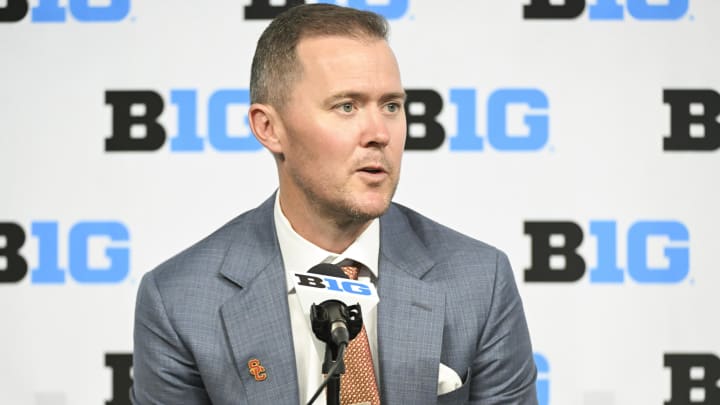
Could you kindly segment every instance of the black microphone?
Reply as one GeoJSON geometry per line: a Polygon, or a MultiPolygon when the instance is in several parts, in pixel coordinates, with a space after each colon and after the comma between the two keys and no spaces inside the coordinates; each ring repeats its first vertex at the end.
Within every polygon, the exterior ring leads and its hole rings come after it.
{"type": "MultiPolygon", "coordinates": [[[[313,332],[318,339],[326,343],[326,348],[322,370],[327,376],[310,400],[307,405],[312,405],[325,387],[327,386],[326,405],[340,405],[340,375],[346,372],[343,359],[345,350],[350,340],[355,338],[362,328],[362,316],[360,304],[348,306],[340,300],[334,299],[328,299],[319,304],[312,303],[310,311],[311,324],[313,332]]],[[[327,263],[322,263],[311,268],[308,273],[325,275],[337,278],[349,279],[339,266],[327,263]]]]}
{"type": "MultiPolygon", "coordinates": [[[[359,304],[348,306],[341,301],[334,299],[324,301],[320,305],[313,304],[311,307],[311,323],[314,334],[322,341],[326,343],[332,342],[337,346],[343,343],[347,345],[360,331],[362,327],[362,316],[359,304]]],[[[307,273],[316,274],[320,274],[338,278],[348,278],[339,266],[328,263],[321,263],[310,269],[307,273]]]]}
{"type": "Polygon", "coordinates": [[[326,343],[331,342],[337,346],[341,344],[348,345],[350,338],[350,332],[348,326],[349,319],[357,319],[359,312],[357,306],[348,307],[343,302],[336,300],[327,300],[318,305],[313,304],[311,307],[311,319],[313,332],[320,340],[326,343]]]}

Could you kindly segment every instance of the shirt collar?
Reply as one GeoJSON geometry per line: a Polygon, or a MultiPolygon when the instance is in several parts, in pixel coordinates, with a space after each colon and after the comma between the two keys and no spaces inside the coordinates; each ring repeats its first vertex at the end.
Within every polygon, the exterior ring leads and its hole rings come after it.
{"type": "Polygon", "coordinates": [[[294,287],[294,273],[304,273],[317,264],[325,262],[336,264],[346,259],[350,259],[361,263],[371,272],[374,277],[378,278],[379,244],[379,219],[373,219],[368,227],[363,232],[343,253],[337,254],[327,251],[310,242],[298,234],[292,227],[290,223],[283,213],[279,201],[279,191],[276,195],[274,207],[274,218],[275,228],[287,277],[287,288],[289,293],[294,287]]]}

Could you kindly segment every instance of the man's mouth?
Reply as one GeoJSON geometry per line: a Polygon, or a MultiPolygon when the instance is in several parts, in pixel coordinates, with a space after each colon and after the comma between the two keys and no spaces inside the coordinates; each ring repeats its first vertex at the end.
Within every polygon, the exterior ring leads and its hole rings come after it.
{"type": "Polygon", "coordinates": [[[374,174],[381,173],[385,172],[384,171],[383,169],[379,168],[362,168],[361,171],[374,174]]]}
{"type": "Polygon", "coordinates": [[[384,173],[386,172],[382,166],[367,166],[369,167],[364,167],[359,170],[363,172],[374,174],[384,173]]]}

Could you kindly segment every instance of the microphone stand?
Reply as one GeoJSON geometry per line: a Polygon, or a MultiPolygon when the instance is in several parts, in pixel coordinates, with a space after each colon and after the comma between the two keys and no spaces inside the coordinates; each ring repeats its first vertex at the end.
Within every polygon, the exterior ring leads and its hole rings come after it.
{"type": "Polygon", "coordinates": [[[327,405],[340,405],[340,376],[345,373],[344,356],[345,350],[350,340],[354,339],[362,327],[362,316],[361,309],[359,304],[348,306],[338,300],[328,300],[318,305],[313,304],[311,308],[311,323],[313,331],[317,338],[326,343],[322,372],[328,376],[308,404],[312,404],[321,392],[323,387],[327,385],[326,397],[327,405]]]}
{"type": "Polygon", "coordinates": [[[340,381],[341,375],[345,373],[344,356],[344,344],[342,345],[343,349],[339,351],[339,346],[331,341],[326,344],[324,360],[322,367],[322,372],[328,376],[328,379],[326,391],[326,401],[327,405],[340,405],[340,381]],[[342,350],[343,353],[337,353],[342,350]]]}

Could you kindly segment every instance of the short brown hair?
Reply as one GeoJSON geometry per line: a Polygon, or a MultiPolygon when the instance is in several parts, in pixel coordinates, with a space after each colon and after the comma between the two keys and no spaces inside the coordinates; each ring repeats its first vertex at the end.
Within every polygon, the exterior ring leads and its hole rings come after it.
{"type": "Polygon", "coordinates": [[[272,21],[259,38],[252,63],[250,85],[250,97],[252,103],[269,104],[282,110],[292,85],[302,75],[302,67],[298,61],[296,48],[301,39],[309,37],[326,36],[338,36],[387,40],[388,24],[385,18],[375,13],[327,4],[307,4],[293,7],[279,15],[272,21]]]}

